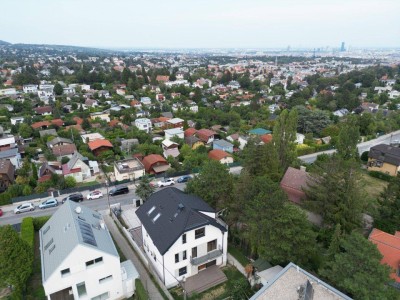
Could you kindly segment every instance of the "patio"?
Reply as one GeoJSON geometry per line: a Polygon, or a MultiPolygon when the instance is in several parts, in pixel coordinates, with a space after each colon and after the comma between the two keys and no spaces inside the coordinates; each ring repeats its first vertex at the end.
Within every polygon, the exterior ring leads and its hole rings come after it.
{"type": "Polygon", "coordinates": [[[228,280],[223,271],[217,266],[211,266],[204,270],[199,272],[198,274],[187,278],[185,284],[184,284],[186,291],[189,296],[195,292],[200,293],[220,284],[228,280]]]}

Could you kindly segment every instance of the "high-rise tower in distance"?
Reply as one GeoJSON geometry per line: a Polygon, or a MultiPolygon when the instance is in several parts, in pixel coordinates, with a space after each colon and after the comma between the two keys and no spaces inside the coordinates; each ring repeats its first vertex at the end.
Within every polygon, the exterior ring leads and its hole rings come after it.
{"type": "Polygon", "coordinates": [[[345,42],[342,42],[341,45],[340,51],[343,52],[345,51],[345,42]]]}

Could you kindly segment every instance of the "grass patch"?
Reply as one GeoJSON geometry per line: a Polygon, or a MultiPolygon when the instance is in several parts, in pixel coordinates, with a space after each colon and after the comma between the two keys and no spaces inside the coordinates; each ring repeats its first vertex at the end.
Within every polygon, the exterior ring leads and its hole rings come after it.
{"type": "Polygon", "coordinates": [[[228,246],[228,251],[235,259],[239,261],[242,266],[244,267],[251,262],[249,260],[239,249],[232,246],[228,246]]]}
{"type": "Polygon", "coordinates": [[[84,187],[89,186],[87,187],[99,184],[99,182],[95,181],[88,181],[90,182],[85,182],[77,184],[77,187],[84,187]]]}
{"type": "Polygon", "coordinates": [[[364,172],[362,172],[361,177],[361,185],[366,193],[371,197],[376,198],[378,198],[381,193],[388,186],[388,182],[377,178],[371,177],[368,173],[364,172]]]}
{"type": "Polygon", "coordinates": [[[113,242],[120,257],[120,262],[123,262],[127,260],[126,256],[123,253],[116,242],[115,241],[112,235],[111,235],[113,242]]]}
{"type": "MultiPolygon", "coordinates": [[[[241,292],[245,292],[245,295],[243,295],[246,299],[251,298],[252,294],[250,287],[244,275],[241,273],[233,266],[228,265],[222,269],[228,279],[225,283],[222,283],[210,289],[199,294],[194,294],[186,299],[191,300],[222,300],[233,297],[232,292],[235,288],[238,281],[240,281],[246,285],[247,283],[247,289],[241,289],[241,292]]],[[[169,291],[176,300],[184,300],[182,287],[175,287],[169,291]]]]}

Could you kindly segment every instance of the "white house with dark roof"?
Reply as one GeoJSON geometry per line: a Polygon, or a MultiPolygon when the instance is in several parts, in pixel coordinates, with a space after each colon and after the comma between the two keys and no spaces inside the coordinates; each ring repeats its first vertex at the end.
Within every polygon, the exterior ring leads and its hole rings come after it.
{"type": "Polygon", "coordinates": [[[39,231],[41,259],[42,281],[47,299],[89,299],[93,300],[110,299],[122,299],[131,297],[134,292],[134,280],[140,276],[130,260],[120,263],[120,258],[109,232],[100,214],[84,206],[69,200],[59,208],[39,231]]]}
{"type": "Polygon", "coordinates": [[[166,188],[152,194],[149,198],[136,212],[141,224],[143,248],[151,263],[161,279],[168,288],[177,285],[181,281],[197,274],[201,271],[213,266],[225,266],[227,261],[227,241],[228,233],[226,224],[217,217],[215,210],[199,197],[187,194],[175,188],[166,188]]]}

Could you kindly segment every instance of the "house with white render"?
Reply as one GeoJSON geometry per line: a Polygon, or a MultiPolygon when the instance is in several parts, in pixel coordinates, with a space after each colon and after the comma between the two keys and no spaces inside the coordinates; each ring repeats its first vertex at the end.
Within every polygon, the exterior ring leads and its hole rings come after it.
{"type": "Polygon", "coordinates": [[[162,282],[169,288],[178,285],[184,280],[189,281],[191,277],[207,270],[220,267],[225,266],[227,262],[228,234],[227,225],[218,218],[216,211],[200,198],[194,195],[186,194],[177,188],[169,187],[152,194],[145,203],[135,211],[141,223],[142,239],[143,248],[150,262],[153,266],[162,282]]]}
{"type": "Polygon", "coordinates": [[[93,300],[112,299],[124,299],[132,296],[135,288],[134,280],[140,276],[131,261],[120,262],[120,258],[114,243],[101,215],[95,211],[72,201],[68,200],[60,207],[39,231],[42,275],[42,281],[47,299],[89,299],[93,300]]]}

